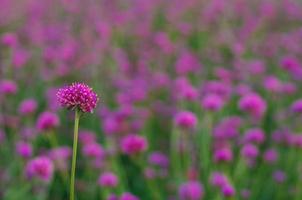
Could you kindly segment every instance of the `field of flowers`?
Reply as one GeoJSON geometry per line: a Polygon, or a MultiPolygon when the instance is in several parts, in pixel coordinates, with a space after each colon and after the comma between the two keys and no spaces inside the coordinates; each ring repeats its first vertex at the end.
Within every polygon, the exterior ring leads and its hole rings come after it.
{"type": "Polygon", "coordinates": [[[302,1],[297,0],[0,0],[0,200],[242,200],[302,200],[302,1]]]}

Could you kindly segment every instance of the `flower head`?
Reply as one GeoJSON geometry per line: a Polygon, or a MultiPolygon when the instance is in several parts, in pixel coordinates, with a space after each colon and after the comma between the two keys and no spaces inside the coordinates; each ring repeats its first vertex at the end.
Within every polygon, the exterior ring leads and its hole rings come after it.
{"type": "Polygon", "coordinates": [[[65,87],[58,90],[57,95],[58,100],[63,107],[67,107],[69,109],[78,108],[83,112],[93,112],[93,109],[96,107],[98,100],[97,94],[88,86],[82,83],[72,83],[74,84],[65,87]]]}
{"type": "Polygon", "coordinates": [[[191,128],[195,128],[197,124],[197,118],[195,114],[189,111],[181,111],[175,115],[174,120],[175,124],[180,127],[189,129],[191,128]]]}
{"type": "Polygon", "coordinates": [[[118,182],[118,178],[114,173],[110,172],[105,172],[101,174],[98,180],[99,185],[105,187],[113,187],[117,186],[118,182]]]}
{"type": "Polygon", "coordinates": [[[136,154],[142,152],[146,150],[148,145],[147,140],[143,137],[138,135],[132,134],[130,134],[122,138],[121,145],[122,152],[126,154],[131,155],[136,154]]]}
{"type": "Polygon", "coordinates": [[[28,162],[26,168],[26,174],[29,179],[36,178],[37,178],[43,181],[48,182],[51,180],[53,174],[54,168],[52,161],[48,158],[44,156],[40,156],[42,157],[37,157],[28,162]]]}
{"type": "Polygon", "coordinates": [[[48,111],[44,111],[38,118],[37,123],[37,128],[40,130],[46,131],[52,129],[56,127],[60,124],[59,117],[54,113],[48,111]]]}
{"type": "Polygon", "coordinates": [[[181,200],[198,200],[202,198],[204,193],[203,186],[199,182],[195,181],[190,181],[181,185],[179,189],[179,195],[181,200]]]}
{"type": "Polygon", "coordinates": [[[22,115],[28,115],[34,113],[37,108],[37,104],[36,100],[32,99],[27,99],[23,101],[22,101],[20,105],[19,106],[19,113],[22,115]]]}
{"type": "Polygon", "coordinates": [[[20,142],[17,142],[16,146],[16,150],[17,154],[24,158],[29,158],[32,154],[32,146],[28,143],[22,141],[18,141],[20,142]]]}

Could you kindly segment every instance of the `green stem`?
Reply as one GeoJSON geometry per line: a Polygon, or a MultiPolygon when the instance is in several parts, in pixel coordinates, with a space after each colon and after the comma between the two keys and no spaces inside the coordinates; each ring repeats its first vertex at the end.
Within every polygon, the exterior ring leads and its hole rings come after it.
{"type": "Polygon", "coordinates": [[[74,195],[75,197],[74,190],[75,180],[76,162],[77,151],[78,135],[78,131],[80,116],[80,111],[81,110],[77,109],[75,111],[75,116],[74,131],[73,148],[72,165],[71,172],[70,189],[70,200],[74,200],[74,195]]]}

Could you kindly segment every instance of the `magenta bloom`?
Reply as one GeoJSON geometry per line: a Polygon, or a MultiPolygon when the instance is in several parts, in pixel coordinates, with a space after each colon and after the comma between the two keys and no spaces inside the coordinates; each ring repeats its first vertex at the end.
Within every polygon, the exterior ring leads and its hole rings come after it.
{"type": "Polygon", "coordinates": [[[77,107],[83,112],[93,112],[93,109],[96,107],[98,100],[97,94],[88,86],[82,83],[72,83],[74,84],[70,85],[58,90],[57,95],[58,100],[63,107],[67,107],[69,109],[73,109],[77,107]]]}
{"type": "Polygon", "coordinates": [[[120,200],[139,200],[139,198],[132,194],[128,192],[126,192],[122,194],[120,198],[120,200]]]}
{"type": "Polygon", "coordinates": [[[203,196],[204,192],[202,184],[196,181],[190,181],[181,185],[179,189],[179,196],[181,200],[200,200],[203,196]]]}
{"type": "Polygon", "coordinates": [[[49,158],[51,158],[54,163],[55,167],[60,170],[66,170],[68,166],[69,162],[69,158],[71,157],[71,149],[67,146],[63,146],[52,149],[48,154],[49,158]]]}
{"type": "Polygon", "coordinates": [[[121,148],[123,153],[130,155],[136,154],[142,152],[146,150],[148,145],[147,140],[143,137],[138,135],[132,134],[131,134],[124,137],[121,142],[121,148]]]}
{"type": "Polygon", "coordinates": [[[262,129],[258,128],[250,128],[252,129],[248,129],[245,133],[244,138],[244,142],[249,143],[253,143],[260,144],[264,142],[265,138],[265,134],[262,129]]]}
{"type": "Polygon", "coordinates": [[[219,96],[215,94],[208,94],[210,95],[206,95],[203,99],[201,103],[202,107],[206,110],[213,111],[218,111],[223,107],[224,103],[223,99],[219,96]]]}
{"type": "Polygon", "coordinates": [[[6,94],[9,95],[16,94],[16,93],[18,89],[17,85],[14,81],[10,80],[3,80],[1,81],[0,82],[0,93],[6,94]]]}
{"type": "Polygon", "coordinates": [[[17,35],[15,33],[11,32],[6,32],[8,33],[3,34],[1,38],[1,41],[3,45],[10,47],[14,47],[16,46],[18,42],[17,35]]]}
{"type": "Polygon", "coordinates": [[[37,121],[37,128],[40,130],[46,131],[54,128],[58,126],[60,122],[59,119],[59,118],[56,114],[48,111],[44,112],[39,116],[39,117],[37,121]]]}
{"type": "Polygon", "coordinates": [[[178,113],[177,113],[175,117],[174,116],[174,121],[176,125],[182,128],[187,128],[187,129],[191,128],[195,128],[197,124],[197,118],[194,113],[193,113],[189,111],[182,111],[178,113]]]}
{"type": "Polygon", "coordinates": [[[16,150],[17,154],[24,158],[28,158],[31,157],[32,153],[32,148],[31,144],[21,141],[17,142],[16,146],[16,150]]]}
{"type": "Polygon", "coordinates": [[[83,147],[82,151],[83,155],[84,155],[91,158],[102,158],[105,154],[105,152],[102,146],[99,144],[95,142],[93,143],[85,144],[83,147]]]}
{"type": "Polygon", "coordinates": [[[266,103],[264,99],[260,96],[258,94],[252,93],[250,93],[245,95],[240,99],[239,104],[239,108],[243,111],[247,112],[251,115],[256,118],[261,118],[265,112],[266,110],[266,103]]]}
{"type": "Polygon", "coordinates": [[[222,188],[222,192],[225,197],[231,197],[235,195],[235,190],[233,186],[229,184],[225,184],[222,188]]]}
{"type": "Polygon", "coordinates": [[[45,182],[50,182],[51,179],[53,174],[54,168],[52,161],[48,158],[43,156],[39,157],[37,157],[34,159],[29,161],[26,166],[26,172],[27,178],[31,179],[33,178],[37,178],[45,182]]]}
{"type": "Polygon", "coordinates": [[[114,173],[110,172],[105,172],[101,174],[98,180],[99,185],[104,187],[108,187],[113,188],[111,187],[116,187],[118,183],[118,178],[114,173]]]}
{"type": "Polygon", "coordinates": [[[168,167],[169,163],[169,160],[167,156],[160,152],[154,152],[148,157],[148,161],[150,164],[162,167],[168,167]]]}
{"type": "Polygon", "coordinates": [[[232,160],[233,158],[233,154],[231,149],[226,147],[224,148],[220,148],[216,150],[215,149],[214,156],[214,161],[217,162],[228,162],[232,160]]]}
{"type": "Polygon", "coordinates": [[[221,188],[228,183],[228,181],[227,177],[223,174],[219,172],[214,172],[211,174],[210,181],[211,185],[213,185],[213,186],[221,188]]]}
{"type": "Polygon", "coordinates": [[[31,114],[35,112],[37,108],[37,102],[33,99],[27,99],[23,101],[22,101],[19,107],[19,109],[18,109],[20,114],[23,115],[27,115],[31,114]]]}
{"type": "Polygon", "coordinates": [[[243,146],[241,150],[241,155],[246,158],[255,158],[257,157],[259,152],[257,146],[256,146],[252,144],[247,144],[243,146]]]}
{"type": "Polygon", "coordinates": [[[291,106],[291,108],[292,112],[297,113],[302,113],[302,99],[299,99],[295,101],[291,106]]]}

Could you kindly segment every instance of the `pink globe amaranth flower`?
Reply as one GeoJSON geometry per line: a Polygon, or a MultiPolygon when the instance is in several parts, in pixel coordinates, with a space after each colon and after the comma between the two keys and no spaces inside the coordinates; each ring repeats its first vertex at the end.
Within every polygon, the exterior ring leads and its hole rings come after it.
{"type": "Polygon", "coordinates": [[[264,83],[263,84],[265,89],[271,92],[277,93],[282,91],[282,83],[277,77],[273,76],[269,76],[264,79],[264,83]]]}
{"type": "Polygon", "coordinates": [[[242,119],[240,117],[236,116],[232,116],[222,119],[221,121],[214,129],[213,136],[214,134],[215,139],[223,140],[226,139],[230,139],[234,138],[238,136],[240,132],[239,131],[240,127],[242,123],[242,119]]]}
{"type": "Polygon", "coordinates": [[[28,61],[30,57],[29,51],[28,53],[26,50],[18,48],[16,48],[13,50],[12,59],[12,65],[16,68],[22,68],[28,61]]]}
{"type": "Polygon", "coordinates": [[[177,99],[183,100],[192,101],[196,100],[198,96],[198,92],[196,88],[193,86],[192,85],[187,78],[183,77],[180,77],[176,79],[174,84],[175,90],[175,95],[177,99]]]}
{"type": "Polygon", "coordinates": [[[52,129],[58,127],[60,123],[59,118],[56,114],[48,111],[44,111],[38,118],[37,123],[36,125],[39,130],[43,131],[47,131],[52,129]]]}
{"type": "Polygon", "coordinates": [[[90,158],[100,158],[104,157],[105,153],[105,151],[101,145],[97,143],[88,143],[90,144],[85,144],[82,149],[82,152],[84,156],[86,156],[90,158]]]}
{"type": "Polygon", "coordinates": [[[57,95],[58,100],[63,107],[67,107],[69,109],[79,108],[82,112],[88,112],[92,113],[94,108],[95,108],[99,99],[98,98],[97,94],[88,86],[82,83],[72,83],[74,84],[70,85],[58,90],[57,95]]]}
{"type": "Polygon", "coordinates": [[[264,161],[271,164],[275,163],[278,159],[278,154],[277,150],[273,149],[269,149],[265,151],[263,157],[264,161]]]}
{"type": "Polygon", "coordinates": [[[24,158],[28,158],[32,156],[32,148],[31,144],[21,141],[20,141],[16,143],[16,150],[17,154],[24,158]]]}
{"type": "Polygon", "coordinates": [[[16,94],[18,89],[17,85],[14,81],[10,80],[1,80],[0,83],[0,93],[6,94],[7,95],[11,95],[16,94]]]}
{"type": "Polygon", "coordinates": [[[118,196],[115,195],[115,194],[112,194],[108,195],[109,196],[105,199],[108,200],[119,200],[118,196]]]}
{"type": "Polygon", "coordinates": [[[120,130],[120,124],[119,119],[118,121],[116,117],[108,117],[103,120],[103,127],[102,125],[103,130],[106,135],[112,135],[118,133],[120,130]]]}
{"type": "Polygon", "coordinates": [[[188,129],[192,129],[196,127],[197,123],[197,118],[195,114],[189,111],[181,111],[177,113],[174,118],[174,123],[175,121],[176,126],[178,126],[182,128],[188,129]]]}
{"type": "Polygon", "coordinates": [[[103,187],[107,187],[112,188],[116,187],[118,183],[118,178],[114,173],[110,172],[105,172],[101,174],[98,180],[98,184],[103,187]]]}
{"type": "Polygon", "coordinates": [[[197,57],[192,53],[188,51],[185,51],[181,53],[181,54],[178,58],[175,65],[176,73],[180,75],[185,75],[189,73],[197,71],[197,70],[201,69],[201,65],[199,62],[197,57]]]}
{"type": "Polygon", "coordinates": [[[96,136],[94,132],[86,130],[81,130],[79,133],[79,141],[84,145],[89,145],[89,144],[97,142],[96,141],[96,136]]]}
{"type": "Polygon", "coordinates": [[[258,147],[252,144],[247,144],[243,146],[241,150],[241,154],[244,158],[253,159],[257,157],[259,152],[258,149],[258,147]]]}
{"type": "Polygon", "coordinates": [[[10,47],[16,47],[16,46],[18,42],[17,35],[14,33],[9,32],[4,34],[3,34],[1,38],[1,41],[3,45],[10,47]]]}
{"type": "Polygon", "coordinates": [[[169,160],[167,156],[160,152],[153,152],[148,158],[148,162],[153,165],[159,166],[160,167],[164,167],[164,168],[168,167],[169,163],[169,160]]]}
{"type": "Polygon", "coordinates": [[[144,137],[134,134],[130,134],[122,138],[121,145],[122,152],[126,154],[131,155],[135,154],[140,153],[146,150],[148,146],[148,142],[147,141],[144,137]]]}
{"type": "Polygon", "coordinates": [[[284,56],[281,60],[280,62],[281,68],[285,70],[290,72],[294,72],[298,69],[301,68],[301,65],[298,59],[292,56],[284,56]]]}
{"type": "Polygon", "coordinates": [[[235,191],[234,187],[230,184],[228,183],[229,184],[225,184],[222,188],[222,192],[225,197],[231,197],[235,195],[235,191]]]}
{"type": "Polygon", "coordinates": [[[252,128],[248,130],[245,133],[244,138],[244,142],[249,143],[253,143],[260,144],[264,142],[265,138],[265,134],[262,129],[258,128],[252,128]]]}
{"type": "Polygon", "coordinates": [[[155,169],[154,169],[150,167],[146,167],[144,170],[144,177],[147,179],[154,179],[156,176],[157,175],[155,169]]]}
{"type": "Polygon", "coordinates": [[[28,162],[25,169],[26,175],[28,179],[36,178],[47,183],[51,181],[53,175],[54,169],[53,163],[52,162],[49,158],[44,156],[40,156],[33,159],[28,162]]]}
{"type": "Polygon", "coordinates": [[[213,111],[218,111],[222,108],[224,104],[224,100],[219,96],[215,94],[210,94],[208,95],[207,95],[203,98],[201,103],[202,107],[206,110],[213,111]]]}
{"type": "Polygon", "coordinates": [[[128,192],[126,192],[122,194],[120,198],[120,200],[141,200],[139,198],[132,194],[128,192]]]}
{"type": "Polygon", "coordinates": [[[210,177],[210,181],[211,185],[215,186],[216,187],[222,188],[224,185],[228,183],[228,181],[227,177],[223,174],[219,172],[213,172],[210,177]]]}
{"type": "Polygon", "coordinates": [[[297,88],[296,84],[289,82],[285,83],[283,83],[282,86],[282,92],[289,95],[295,94],[297,92],[297,88]]]}
{"type": "Polygon", "coordinates": [[[56,168],[60,170],[64,171],[68,168],[69,160],[70,156],[71,158],[71,151],[70,147],[66,146],[61,146],[63,147],[58,147],[51,150],[50,151],[48,154],[49,158],[53,161],[56,168]]]}
{"type": "Polygon", "coordinates": [[[188,181],[190,182],[183,183],[179,188],[179,194],[180,200],[199,200],[203,198],[204,192],[202,184],[196,181],[188,181]]]}
{"type": "Polygon", "coordinates": [[[233,158],[233,154],[231,149],[229,148],[220,148],[216,150],[215,149],[214,156],[214,161],[217,162],[230,162],[233,158]]]}
{"type": "Polygon", "coordinates": [[[23,115],[29,115],[35,112],[37,108],[37,104],[36,100],[32,99],[27,99],[23,101],[22,101],[20,105],[19,104],[19,109],[18,109],[20,114],[23,115]]]}
{"type": "Polygon", "coordinates": [[[279,184],[284,182],[286,178],[286,174],[282,171],[280,170],[276,170],[273,174],[273,178],[278,184],[279,182],[279,184]]]}
{"type": "Polygon", "coordinates": [[[239,101],[239,109],[241,109],[243,111],[247,112],[251,115],[256,118],[261,118],[264,114],[266,110],[266,103],[262,97],[257,94],[253,93],[251,93],[244,95],[239,101]]]}
{"type": "Polygon", "coordinates": [[[292,112],[297,113],[302,113],[302,99],[299,99],[295,101],[291,106],[291,108],[292,112]]]}

